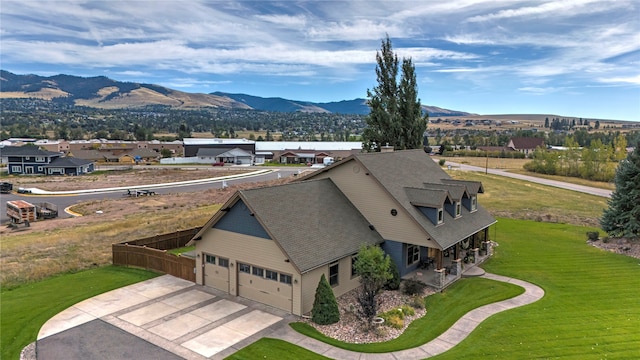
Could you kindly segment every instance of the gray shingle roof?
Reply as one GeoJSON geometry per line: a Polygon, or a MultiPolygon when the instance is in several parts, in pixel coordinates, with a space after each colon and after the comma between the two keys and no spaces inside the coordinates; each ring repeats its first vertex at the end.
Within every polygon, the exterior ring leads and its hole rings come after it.
{"type": "MultiPolygon", "coordinates": [[[[450,180],[449,175],[443,170],[422,150],[410,150],[384,153],[363,153],[354,155],[355,160],[361,163],[367,170],[406,210],[424,229],[441,248],[445,249],[473,234],[495,223],[495,219],[479,204],[475,212],[469,212],[465,207],[461,207],[461,217],[453,218],[445,210],[443,224],[436,226],[428,219],[411,203],[411,199],[405,188],[427,188],[424,183],[437,184],[443,184],[450,180]]],[[[343,161],[333,166],[339,166],[347,161],[343,161]]]]}
{"type": "Polygon", "coordinates": [[[49,164],[44,167],[76,167],[81,166],[88,165],[93,163],[93,161],[79,158],[71,157],[64,157],[58,158],[54,160],[49,164]]]}
{"type": "Polygon", "coordinates": [[[228,148],[199,148],[197,152],[196,156],[201,157],[215,157],[229,150],[228,148]]]}
{"type": "Polygon", "coordinates": [[[62,154],[58,152],[53,152],[39,149],[37,146],[26,145],[24,146],[10,146],[0,147],[0,156],[41,156],[46,157],[57,156],[61,156],[62,154]]]}
{"type": "Polygon", "coordinates": [[[417,206],[422,206],[438,208],[438,207],[442,207],[444,203],[447,198],[451,201],[448,191],[440,189],[431,189],[409,188],[405,188],[405,191],[407,194],[408,199],[412,205],[417,206]]]}
{"type": "Polygon", "coordinates": [[[330,179],[323,179],[293,183],[285,185],[240,191],[239,196],[254,213],[256,217],[293,263],[302,273],[357,252],[362,244],[378,244],[384,240],[375,230],[371,230],[367,221],[330,179]]]}

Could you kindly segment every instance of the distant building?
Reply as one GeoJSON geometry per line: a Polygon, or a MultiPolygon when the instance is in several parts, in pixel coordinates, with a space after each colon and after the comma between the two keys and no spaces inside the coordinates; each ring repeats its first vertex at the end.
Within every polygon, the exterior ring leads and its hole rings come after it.
{"type": "Polygon", "coordinates": [[[507,149],[524,153],[527,157],[531,153],[538,147],[544,147],[544,139],[537,137],[515,137],[510,139],[507,145],[507,149]]]}

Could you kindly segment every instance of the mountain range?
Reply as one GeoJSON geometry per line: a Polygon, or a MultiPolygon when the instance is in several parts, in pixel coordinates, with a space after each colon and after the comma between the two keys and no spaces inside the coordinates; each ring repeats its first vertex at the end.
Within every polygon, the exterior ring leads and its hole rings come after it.
{"type": "MultiPolygon", "coordinates": [[[[208,94],[184,92],[152,84],[115,81],[104,76],[88,77],[81,77],[63,74],[47,77],[35,75],[19,75],[0,69],[0,98],[37,98],[52,101],[65,101],[75,105],[107,109],[137,108],[152,105],[159,105],[183,109],[200,109],[206,107],[284,112],[340,113],[345,114],[369,114],[369,109],[364,98],[334,102],[318,103],[273,97],[268,98],[249,95],[218,92],[208,94]]],[[[423,105],[423,110],[429,113],[430,117],[439,116],[466,116],[470,113],[423,105]]]]}

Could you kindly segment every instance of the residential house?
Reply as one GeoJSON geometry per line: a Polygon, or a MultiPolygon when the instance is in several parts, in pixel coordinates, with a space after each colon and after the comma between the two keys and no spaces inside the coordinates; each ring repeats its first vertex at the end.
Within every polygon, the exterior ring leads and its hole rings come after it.
{"type": "Polygon", "coordinates": [[[197,283],[278,307],[299,315],[308,313],[312,309],[314,293],[321,274],[326,275],[337,297],[359,286],[353,267],[353,262],[359,247],[364,244],[379,244],[395,263],[402,277],[418,279],[440,290],[461,276],[463,261],[472,266],[491,253],[488,229],[496,220],[478,204],[477,196],[484,192],[481,182],[453,180],[422,149],[382,153],[362,153],[353,155],[302,178],[296,183],[276,187],[239,191],[217,212],[193,239],[197,256],[196,277],[197,283]]]}
{"type": "Polygon", "coordinates": [[[506,147],[509,150],[521,152],[527,156],[535,151],[536,148],[540,147],[544,147],[544,139],[540,137],[512,137],[509,141],[506,147]]]}
{"type": "Polygon", "coordinates": [[[90,173],[95,171],[95,165],[93,161],[89,160],[71,157],[61,157],[53,160],[50,164],[45,166],[45,170],[47,175],[69,175],[74,176],[86,174],[90,173]]]}
{"type": "Polygon", "coordinates": [[[225,148],[200,148],[195,156],[201,161],[214,163],[218,162],[241,165],[241,164],[248,165],[252,165],[254,156],[249,152],[240,148],[235,148],[231,149],[225,148]]]}
{"type": "Polygon", "coordinates": [[[196,249],[196,279],[197,283],[260,302],[300,315],[311,312],[317,286],[322,275],[326,276],[338,296],[358,286],[358,279],[354,275],[352,268],[354,257],[361,245],[382,243],[383,239],[330,179],[321,179],[265,188],[237,191],[205,225],[194,238],[196,249]]]}
{"type": "Polygon", "coordinates": [[[36,146],[28,145],[23,146],[6,146],[0,149],[1,156],[7,158],[7,168],[9,174],[46,174],[45,166],[49,164],[56,159],[62,157],[63,153],[41,150],[36,146]]]}
{"type": "Polygon", "coordinates": [[[61,153],[42,150],[35,146],[24,146],[16,147],[11,146],[1,148],[0,151],[3,157],[7,157],[8,174],[20,174],[67,175],[80,175],[94,171],[94,166],[92,161],[68,157],[63,157],[61,153]]]}

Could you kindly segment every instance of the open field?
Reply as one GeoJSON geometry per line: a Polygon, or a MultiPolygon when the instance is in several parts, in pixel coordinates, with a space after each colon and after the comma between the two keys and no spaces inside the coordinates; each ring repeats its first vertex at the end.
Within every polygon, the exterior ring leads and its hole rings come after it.
{"type": "Polygon", "coordinates": [[[60,218],[32,223],[28,231],[12,232],[4,227],[0,231],[0,239],[2,270],[0,274],[0,284],[4,287],[11,287],[29,281],[39,280],[58,273],[111,264],[111,244],[202,226],[213,214],[236,190],[261,186],[288,182],[292,178],[283,179],[261,184],[247,183],[231,186],[225,189],[211,189],[201,192],[196,197],[191,193],[180,193],[137,198],[109,199],[86,202],[73,207],[72,211],[85,215],[77,218],[60,218]]]}
{"type": "Polygon", "coordinates": [[[190,169],[178,168],[146,168],[142,166],[133,166],[133,169],[96,171],[90,174],[79,176],[26,176],[6,175],[2,176],[2,181],[13,182],[14,190],[20,187],[34,187],[50,191],[67,191],[74,190],[122,187],[193,180],[234,175],[254,171],[244,168],[212,167],[194,167],[190,169]]]}
{"type": "Polygon", "coordinates": [[[547,179],[559,181],[586,186],[611,190],[615,190],[615,185],[610,182],[593,181],[580,178],[554,175],[550,175],[535,173],[524,170],[523,165],[526,163],[531,161],[531,159],[518,159],[496,158],[472,157],[450,157],[434,156],[435,159],[443,159],[448,162],[468,165],[483,168],[505,170],[509,172],[547,179]]]}
{"type": "Polygon", "coordinates": [[[479,194],[478,203],[489,210],[494,216],[537,221],[565,223],[578,225],[599,226],[599,221],[603,211],[607,206],[607,198],[577,192],[490,174],[452,170],[448,172],[453,178],[466,180],[481,181],[485,190],[484,194],[479,194]]]}
{"type": "Polygon", "coordinates": [[[52,317],[61,311],[83,300],[105,292],[154,277],[158,274],[138,269],[110,266],[102,267],[71,274],[65,274],[34,283],[25,285],[12,289],[2,289],[0,295],[2,302],[0,309],[1,359],[18,359],[21,351],[24,347],[35,340],[41,326],[52,317]]]}

